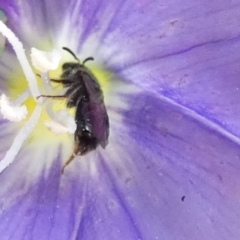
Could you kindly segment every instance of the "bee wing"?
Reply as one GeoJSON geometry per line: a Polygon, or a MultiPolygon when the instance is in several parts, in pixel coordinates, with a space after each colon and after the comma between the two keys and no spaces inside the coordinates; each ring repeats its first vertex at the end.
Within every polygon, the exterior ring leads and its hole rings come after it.
{"type": "Polygon", "coordinates": [[[104,149],[108,143],[109,129],[109,121],[105,105],[104,104],[103,96],[102,91],[99,84],[96,79],[91,73],[90,70],[88,73],[84,74],[83,80],[89,94],[90,100],[87,104],[88,106],[89,118],[92,125],[92,129],[93,133],[98,140],[99,140],[99,143],[104,149]]]}
{"type": "Polygon", "coordinates": [[[99,143],[104,149],[108,143],[109,129],[109,121],[105,106],[104,105],[103,103],[98,104],[94,103],[90,103],[88,104],[89,114],[89,118],[92,125],[92,131],[95,137],[99,140],[99,143]]]}

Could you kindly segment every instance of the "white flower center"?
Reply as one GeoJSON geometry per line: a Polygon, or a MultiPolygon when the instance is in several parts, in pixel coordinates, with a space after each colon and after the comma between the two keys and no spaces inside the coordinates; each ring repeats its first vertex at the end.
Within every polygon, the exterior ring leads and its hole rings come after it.
{"type": "Polygon", "coordinates": [[[35,48],[32,48],[31,51],[31,55],[32,65],[38,70],[44,73],[45,73],[51,70],[56,70],[58,67],[62,58],[62,56],[61,52],[55,49],[53,51],[49,52],[47,52],[41,51],[35,48]]]}
{"type": "Polygon", "coordinates": [[[1,94],[3,95],[0,98],[0,106],[1,112],[4,118],[9,120],[12,121],[20,122],[21,120],[26,119],[26,118],[28,111],[25,105],[21,106],[16,106],[18,105],[11,104],[8,98],[5,94],[1,94]]]}
{"type": "MultiPolygon", "coordinates": [[[[42,111],[42,99],[37,100],[37,97],[41,95],[38,86],[36,76],[31,67],[25,54],[25,51],[22,44],[12,31],[0,20],[0,31],[7,39],[11,43],[22,68],[29,86],[29,89],[17,98],[14,102],[10,103],[10,102],[6,95],[2,94],[0,101],[0,109],[3,117],[11,121],[20,121],[26,118],[28,112],[26,106],[21,106],[24,101],[32,95],[37,103],[37,105],[32,115],[17,135],[14,140],[10,148],[7,152],[5,156],[0,162],[0,173],[13,162],[21,147],[33,130],[37,124],[42,111]]],[[[58,50],[54,50],[51,52],[45,52],[32,48],[31,53],[32,65],[38,70],[42,72],[41,76],[45,90],[51,89],[50,80],[48,76],[48,71],[57,69],[60,63],[62,56],[58,50]]],[[[65,133],[73,134],[75,132],[76,126],[74,119],[69,114],[67,111],[59,111],[56,115],[50,106],[45,110],[52,119],[53,120],[44,123],[50,130],[56,134],[65,133]]]]}

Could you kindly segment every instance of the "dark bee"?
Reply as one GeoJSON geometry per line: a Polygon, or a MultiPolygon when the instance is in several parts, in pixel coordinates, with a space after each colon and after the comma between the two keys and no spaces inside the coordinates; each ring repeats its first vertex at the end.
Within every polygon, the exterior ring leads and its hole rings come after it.
{"type": "Polygon", "coordinates": [[[102,90],[96,78],[92,73],[85,65],[86,62],[90,60],[95,60],[91,57],[85,59],[81,65],[79,60],[71,50],[65,47],[62,48],[69,52],[78,62],[67,62],[63,64],[62,69],[63,71],[59,79],[51,79],[52,82],[61,83],[66,90],[65,94],[58,96],[42,95],[38,97],[61,98],[67,98],[67,107],[69,108],[76,107],[75,115],[76,129],[74,136],[75,144],[73,154],[64,165],[62,171],[73,160],[76,155],[83,155],[91,151],[96,149],[98,145],[105,148],[108,143],[109,129],[109,121],[107,112],[104,104],[104,100],[102,90]]]}

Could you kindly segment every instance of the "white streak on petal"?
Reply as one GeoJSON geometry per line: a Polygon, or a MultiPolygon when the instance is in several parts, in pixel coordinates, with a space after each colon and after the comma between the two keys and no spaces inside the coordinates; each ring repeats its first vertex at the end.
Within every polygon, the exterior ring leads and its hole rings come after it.
{"type": "MultiPolygon", "coordinates": [[[[104,54],[99,56],[98,52],[104,44],[100,41],[99,40],[105,35],[108,28],[115,15],[115,12],[111,4],[109,4],[102,13],[101,18],[104,21],[101,21],[101,28],[97,27],[94,30],[88,37],[81,47],[82,51],[81,52],[81,56],[86,56],[86,57],[90,56],[94,56],[95,58],[95,62],[99,59],[101,59],[103,55],[104,56],[110,55],[113,51],[113,48],[114,44],[108,44],[108,46],[105,50],[104,54]],[[101,47],[99,47],[99,44],[101,44],[101,47]]],[[[119,55],[119,53],[116,54],[119,55]]]]}
{"type": "Polygon", "coordinates": [[[54,49],[50,52],[47,52],[39,50],[35,48],[32,48],[31,51],[31,55],[32,65],[38,70],[45,73],[51,70],[56,70],[58,67],[62,58],[62,56],[61,51],[56,50],[58,49],[54,49]]]}
{"type": "Polygon", "coordinates": [[[16,106],[12,105],[6,95],[2,94],[0,100],[0,106],[1,112],[4,118],[14,122],[19,122],[24,119],[25,119],[28,113],[27,109],[25,105],[21,106],[16,106]]]}
{"type": "Polygon", "coordinates": [[[1,160],[0,165],[0,173],[6,168],[14,161],[16,156],[18,153],[24,142],[28,137],[31,133],[36,125],[41,114],[42,109],[43,108],[39,105],[38,104],[29,120],[21,130],[15,138],[10,148],[7,152],[4,158],[1,160]]]}
{"type": "Polygon", "coordinates": [[[25,54],[25,51],[22,44],[12,31],[1,21],[0,22],[0,31],[8,40],[11,44],[15,52],[20,63],[24,73],[28,82],[31,93],[34,97],[36,101],[36,97],[40,95],[40,93],[37,84],[37,80],[35,75],[32,70],[25,54]]]}
{"type": "Polygon", "coordinates": [[[68,129],[62,125],[57,122],[53,121],[45,121],[44,124],[50,131],[57,135],[60,134],[68,133],[68,129]]]}
{"type": "Polygon", "coordinates": [[[70,116],[68,112],[65,110],[61,110],[57,112],[55,118],[57,120],[53,121],[45,121],[44,123],[46,127],[54,133],[56,134],[60,134],[67,133],[72,134],[75,132],[76,128],[76,124],[72,116],[70,116]]]}
{"type": "Polygon", "coordinates": [[[73,117],[69,114],[67,110],[61,110],[56,113],[57,121],[64,126],[68,128],[68,132],[71,134],[73,134],[75,132],[76,128],[76,124],[73,117]]]}

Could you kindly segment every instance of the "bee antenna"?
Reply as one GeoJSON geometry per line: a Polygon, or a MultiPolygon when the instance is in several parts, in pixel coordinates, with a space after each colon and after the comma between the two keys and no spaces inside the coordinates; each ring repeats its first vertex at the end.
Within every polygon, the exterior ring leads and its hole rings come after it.
{"type": "Polygon", "coordinates": [[[80,63],[80,61],[73,52],[73,50],[72,52],[69,48],[65,47],[62,47],[62,49],[67,51],[68,52],[80,63]]]}
{"type": "Polygon", "coordinates": [[[94,61],[94,58],[93,57],[89,57],[87,58],[83,61],[83,65],[88,61],[94,61]]]}

